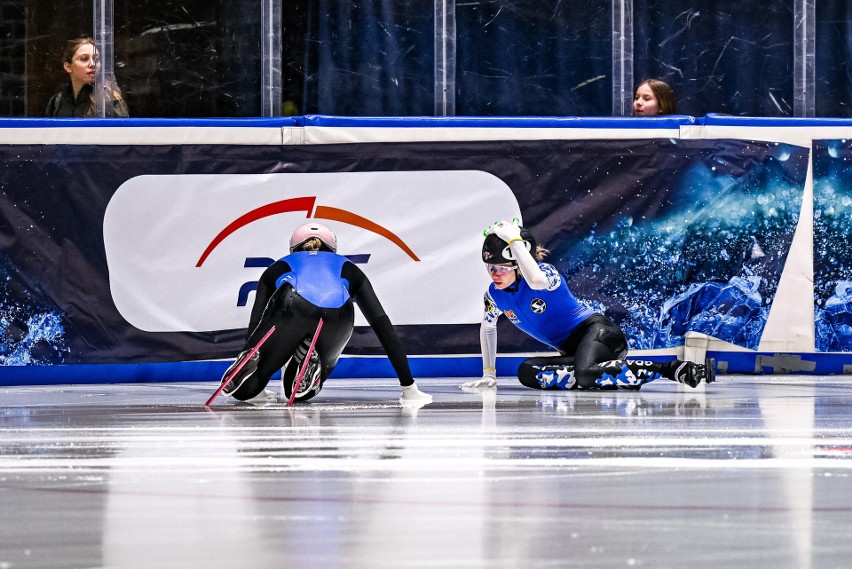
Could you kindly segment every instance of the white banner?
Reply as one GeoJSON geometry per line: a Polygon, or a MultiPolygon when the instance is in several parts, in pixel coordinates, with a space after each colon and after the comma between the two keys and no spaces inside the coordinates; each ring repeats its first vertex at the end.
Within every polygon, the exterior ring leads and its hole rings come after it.
{"type": "MultiPolygon", "coordinates": [[[[313,218],[336,231],[341,255],[353,256],[370,279],[393,324],[448,324],[477,323],[481,317],[481,297],[490,281],[479,258],[484,229],[497,220],[521,216],[519,205],[510,188],[500,179],[483,171],[385,171],[381,172],[196,175],[148,175],[131,178],[115,191],[104,216],[104,236],[112,298],[121,315],[134,327],[149,332],[201,332],[247,327],[254,294],[247,294],[265,268],[247,259],[277,259],[288,254],[288,242],[293,229],[313,218]]],[[[366,325],[362,316],[357,314],[356,325],[366,325]]]]}

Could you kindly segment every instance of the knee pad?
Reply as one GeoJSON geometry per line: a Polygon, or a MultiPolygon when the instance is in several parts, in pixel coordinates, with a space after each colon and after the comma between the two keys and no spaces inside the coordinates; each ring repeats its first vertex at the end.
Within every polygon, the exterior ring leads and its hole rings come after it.
{"type": "Polygon", "coordinates": [[[576,381],[573,362],[557,360],[568,360],[568,358],[531,358],[521,363],[518,372],[519,381],[525,386],[536,389],[558,389],[567,390],[576,388],[576,381]]]}
{"type": "Polygon", "coordinates": [[[289,312],[291,309],[294,301],[298,295],[293,287],[290,283],[284,283],[280,288],[275,291],[269,301],[267,310],[270,314],[277,313],[279,314],[289,312]]]}
{"type": "Polygon", "coordinates": [[[612,352],[616,359],[622,358],[627,355],[628,350],[626,337],[622,331],[618,328],[605,327],[599,330],[595,338],[595,341],[604,345],[612,352]]]}

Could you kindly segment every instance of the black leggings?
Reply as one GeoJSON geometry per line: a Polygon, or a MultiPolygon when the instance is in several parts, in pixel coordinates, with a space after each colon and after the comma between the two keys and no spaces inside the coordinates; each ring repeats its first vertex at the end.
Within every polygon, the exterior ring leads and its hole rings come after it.
{"type": "Polygon", "coordinates": [[[273,325],[277,328],[259,350],[260,357],[257,371],[232,394],[237,400],[248,400],[258,395],[267,385],[271,376],[280,370],[291,357],[301,342],[306,339],[310,342],[322,317],[323,325],[315,347],[321,363],[321,386],[332,371],[352,334],[354,323],[354,307],[351,298],[339,308],[319,308],[302,297],[289,284],[285,284],[272,295],[259,323],[247,339],[244,350],[251,349],[273,325]]]}
{"type": "Polygon", "coordinates": [[[671,364],[625,359],[628,350],[626,337],[620,327],[605,316],[596,313],[584,321],[559,348],[560,356],[528,358],[520,366],[518,372],[520,382],[525,386],[538,389],[615,389],[619,388],[638,389],[642,384],[664,377],[671,377],[671,364]]]}

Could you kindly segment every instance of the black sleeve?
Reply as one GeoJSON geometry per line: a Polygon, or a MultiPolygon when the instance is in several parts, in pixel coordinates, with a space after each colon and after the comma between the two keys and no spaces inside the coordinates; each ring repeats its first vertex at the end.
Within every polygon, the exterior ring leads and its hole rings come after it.
{"type": "Polygon", "coordinates": [[[249,338],[259,323],[269,300],[276,289],[276,282],[279,277],[292,270],[288,263],[279,259],[264,271],[259,280],[251,313],[248,329],[249,338]]]}
{"type": "Polygon", "coordinates": [[[44,114],[45,117],[54,117],[59,106],[59,99],[61,96],[61,92],[53,96],[49,101],[44,114]]]}
{"type": "Polygon", "coordinates": [[[376,334],[390,361],[399,379],[401,385],[405,387],[414,383],[405,351],[400,340],[365,274],[354,263],[348,262],[342,267],[341,276],[349,282],[350,286],[349,290],[352,297],[376,334]]]}

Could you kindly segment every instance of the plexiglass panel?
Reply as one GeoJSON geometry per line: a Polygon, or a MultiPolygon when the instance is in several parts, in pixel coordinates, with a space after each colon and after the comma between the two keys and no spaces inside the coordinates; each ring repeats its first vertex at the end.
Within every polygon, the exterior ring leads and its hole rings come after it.
{"type": "Polygon", "coordinates": [[[52,97],[64,89],[69,81],[69,75],[63,68],[62,54],[66,41],[83,36],[92,36],[92,1],[70,0],[63,3],[26,1],[11,3],[3,3],[2,11],[4,23],[11,34],[1,39],[3,59],[8,61],[8,72],[3,69],[3,114],[9,116],[43,116],[52,97]]]}
{"type": "Polygon", "coordinates": [[[700,116],[710,113],[758,116],[852,116],[852,6],[849,2],[706,0],[585,0],[489,0],[481,3],[452,0],[85,0],[1,0],[0,13],[0,116],[44,116],[51,98],[70,84],[61,56],[66,41],[83,36],[112,37],[112,75],[131,117],[241,117],[312,114],[367,116],[469,115],[474,116],[584,116],[629,114],[632,85],[648,77],[660,77],[675,88],[679,113],[700,116]],[[113,5],[112,30],[96,30],[93,9],[100,5],[113,5]]]}
{"type": "MultiPolygon", "coordinates": [[[[284,68],[301,66],[304,71],[302,113],[313,113],[358,116],[395,116],[432,115],[434,108],[434,10],[432,1],[412,0],[311,0],[307,3],[304,50],[284,54],[284,68]]],[[[288,3],[284,5],[284,30],[288,34],[288,3]]]]}
{"type": "Polygon", "coordinates": [[[695,0],[685,3],[680,0],[650,0],[634,3],[634,78],[637,82],[650,77],[660,78],[669,83],[675,91],[679,113],[700,116],[710,113],[759,116],[791,116],[793,112],[794,13],[793,0],[775,0],[771,2],[744,2],[740,0],[695,0]]]}
{"type": "Polygon", "coordinates": [[[24,2],[4,2],[0,8],[0,29],[5,30],[0,36],[0,116],[10,116],[23,115],[25,111],[25,92],[26,30],[27,26],[26,13],[24,2]]]}
{"type": "Polygon", "coordinates": [[[816,84],[815,92],[817,116],[846,117],[852,116],[852,5],[848,2],[816,2],[816,62],[815,66],[816,84]]]}
{"type": "Polygon", "coordinates": [[[114,9],[115,31],[115,75],[134,117],[238,117],[261,116],[261,26],[262,14],[260,2],[240,0],[116,0],[114,9]]]}
{"type": "Polygon", "coordinates": [[[566,2],[559,0],[495,0],[487,2],[456,2],[457,61],[456,78],[456,114],[461,115],[486,115],[493,116],[610,115],[612,110],[612,29],[611,0],[591,0],[583,2],[566,2]]]}

